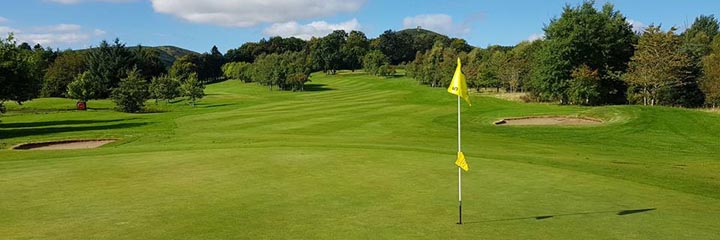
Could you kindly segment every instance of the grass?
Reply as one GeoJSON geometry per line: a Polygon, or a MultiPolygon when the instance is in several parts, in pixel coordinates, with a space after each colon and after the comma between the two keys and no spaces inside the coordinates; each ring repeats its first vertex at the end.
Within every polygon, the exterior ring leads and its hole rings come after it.
{"type": "Polygon", "coordinates": [[[581,107],[523,103],[476,95],[471,108],[463,107],[463,146],[471,168],[464,176],[464,226],[456,226],[456,169],[453,165],[456,147],[455,98],[441,89],[428,88],[403,77],[384,79],[359,74],[315,75],[308,91],[300,93],[269,91],[264,87],[232,81],[209,85],[206,98],[194,109],[184,102],[148,104],[152,113],[128,114],[114,112],[109,101],[90,101],[90,112],[73,111],[74,101],[62,99],[36,99],[21,106],[9,105],[10,112],[0,117],[0,237],[8,239],[485,239],[716,239],[720,222],[720,114],[671,108],[633,106],[581,107]],[[491,122],[503,118],[537,115],[561,115],[594,117],[606,120],[606,125],[574,127],[496,127],[491,122]],[[94,150],[41,151],[14,151],[7,149],[18,143],[77,138],[117,138],[122,140],[94,150]]]}

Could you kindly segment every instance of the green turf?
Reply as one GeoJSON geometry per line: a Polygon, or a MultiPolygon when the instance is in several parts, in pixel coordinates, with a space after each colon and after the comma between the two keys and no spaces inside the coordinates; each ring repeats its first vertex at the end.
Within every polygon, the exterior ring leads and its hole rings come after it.
{"type": "Polygon", "coordinates": [[[473,96],[474,107],[463,107],[464,147],[471,171],[464,175],[465,225],[456,226],[456,169],[453,165],[456,147],[455,98],[441,89],[432,89],[405,78],[382,79],[359,74],[344,73],[337,76],[314,75],[308,91],[300,93],[269,91],[264,87],[232,81],[209,85],[206,98],[195,109],[183,102],[149,104],[150,114],[125,114],[112,111],[109,101],[91,101],[87,112],[73,111],[74,101],[61,99],[36,99],[21,106],[9,105],[10,112],[0,116],[0,235],[4,239],[442,239],[717,239],[720,232],[720,114],[693,110],[637,106],[579,107],[512,102],[485,96],[473,96]],[[574,127],[498,127],[491,124],[500,118],[532,115],[562,115],[596,117],[607,121],[605,125],[574,127]],[[12,151],[7,148],[19,143],[70,138],[120,138],[117,142],[98,149],[57,151],[12,151]]]}

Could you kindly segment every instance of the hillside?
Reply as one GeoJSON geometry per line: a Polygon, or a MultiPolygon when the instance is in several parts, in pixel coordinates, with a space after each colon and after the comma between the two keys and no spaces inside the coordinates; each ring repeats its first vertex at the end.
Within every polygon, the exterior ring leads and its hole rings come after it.
{"type": "MultiPolygon", "coordinates": [[[[142,46],[145,47],[150,48],[158,50],[160,54],[160,58],[165,66],[169,67],[173,64],[176,59],[186,55],[193,54],[200,54],[193,51],[178,47],[174,46],[160,46],[154,47],[142,46]]],[[[132,49],[138,48],[135,46],[128,48],[132,49]]]]}

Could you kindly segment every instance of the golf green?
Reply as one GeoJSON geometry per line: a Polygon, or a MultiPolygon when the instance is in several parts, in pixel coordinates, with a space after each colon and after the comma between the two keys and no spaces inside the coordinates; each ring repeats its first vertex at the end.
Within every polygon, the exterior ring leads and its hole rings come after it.
{"type": "Polygon", "coordinates": [[[74,111],[74,101],[65,99],[37,99],[20,106],[10,104],[8,113],[0,116],[0,233],[1,239],[717,239],[720,232],[720,114],[676,108],[632,106],[580,107],[514,102],[478,94],[472,95],[473,107],[463,106],[463,148],[471,170],[463,175],[464,225],[457,225],[456,110],[456,98],[442,89],[422,86],[407,78],[378,78],[359,73],[343,72],[333,77],[315,73],[305,92],[270,91],[265,87],[233,80],[207,86],[207,96],[194,109],[184,101],[148,103],[150,113],[128,114],[113,111],[111,101],[89,101],[90,111],[74,111]],[[494,120],[530,116],[569,116],[602,119],[604,124],[575,126],[494,126],[494,120]],[[41,151],[9,150],[14,144],[68,139],[119,139],[98,149],[41,151]]]}

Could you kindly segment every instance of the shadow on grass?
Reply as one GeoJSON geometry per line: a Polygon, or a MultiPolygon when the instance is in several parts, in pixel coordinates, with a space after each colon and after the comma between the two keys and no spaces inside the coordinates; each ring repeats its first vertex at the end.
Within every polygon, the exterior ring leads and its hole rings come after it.
{"type": "Polygon", "coordinates": [[[331,88],[326,87],[326,84],[305,84],[304,87],[304,91],[307,92],[318,92],[336,90],[331,88]]]}
{"type": "Polygon", "coordinates": [[[116,119],[112,120],[70,120],[48,121],[27,122],[13,123],[0,123],[0,129],[5,128],[28,128],[45,127],[63,125],[75,125],[90,124],[109,123],[125,121],[130,120],[135,120],[133,119],[116,119]]]}
{"type": "Polygon", "coordinates": [[[647,208],[645,209],[634,209],[630,210],[610,211],[585,212],[575,213],[548,215],[525,217],[513,218],[501,219],[478,221],[465,222],[465,224],[473,224],[480,223],[497,222],[511,221],[524,220],[543,220],[557,217],[568,216],[596,215],[599,214],[614,214],[620,216],[643,213],[657,210],[654,208],[647,208]]]}
{"type": "Polygon", "coordinates": [[[148,125],[148,123],[119,123],[117,124],[94,126],[78,126],[56,127],[31,128],[25,129],[14,129],[4,130],[0,129],[0,139],[5,139],[40,135],[53,134],[57,133],[74,132],[90,131],[101,130],[109,130],[138,127],[148,125]]]}

